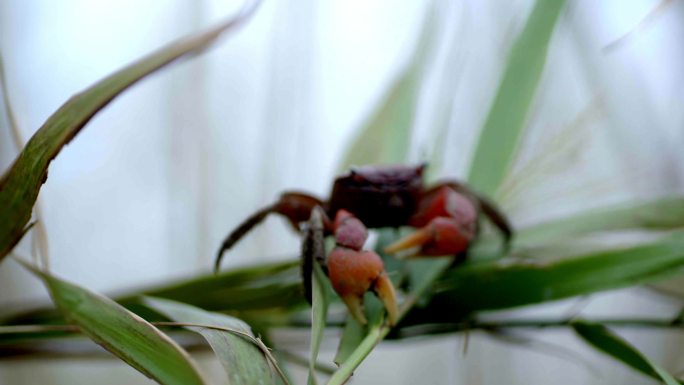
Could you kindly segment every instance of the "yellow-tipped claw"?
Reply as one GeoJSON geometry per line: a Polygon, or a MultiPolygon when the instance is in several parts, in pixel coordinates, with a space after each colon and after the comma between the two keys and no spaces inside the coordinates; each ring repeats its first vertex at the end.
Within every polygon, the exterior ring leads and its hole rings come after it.
{"type": "Polygon", "coordinates": [[[387,311],[390,326],[394,326],[398,320],[398,308],[396,298],[396,294],[392,282],[384,271],[383,273],[379,275],[375,283],[374,290],[377,295],[383,303],[387,311]]]}
{"type": "Polygon", "coordinates": [[[420,229],[400,239],[384,248],[384,251],[387,253],[392,254],[408,249],[419,247],[428,242],[432,239],[433,235],[431,232],[425,229],[420,229]]]}
{"type": "Polygon", "coordinates": [[[363,297],[360,297],[353,294],[349,294],[341,297],[345,303],[350,313],[359,323],[363,325],[367,324],[367,320],[364,313],[363,308],[363,297]]]}

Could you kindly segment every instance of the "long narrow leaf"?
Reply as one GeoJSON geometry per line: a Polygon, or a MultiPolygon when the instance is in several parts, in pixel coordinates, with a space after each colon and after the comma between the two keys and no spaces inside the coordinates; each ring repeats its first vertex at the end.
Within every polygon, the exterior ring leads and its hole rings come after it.
{"type": "Polygon", "coordinates": [[[571,216],[562,219],[550,221],[524,229],[517,234],[515,241],[516,246],[528,246],[551,241],[555,239],[571,239],[579,235],[584,235],[604,231],[612,231],[629,229],[650,230],[669,230],[684,227],[684,196],[673,196],[630,205],[621,205],[593,210],[589,212],[571,216]]]}
{"type": "Polygon", "coordinates": [[[206,384],[189,355],[179,346],[155,327],[110,299],[40,271],[22,262],[24,266],[43,281],[56,305],[66,318],[79,327],[84,334],[137,370],[162,384],[177,385],[206,384]]]}
{"type": "Polygon", "coordinates": [[[93,116],[126,89],[141,79],[180,58],[199,53],[225,32],[231,30],[240,25],[253,13],[257,3],[251,3],[239,15],[219,25],[198,34],[187,37],[164,47],[156,52],[139,60],[103,79],[73,97],[57,110],[32,137],[9,169],[0,177],[0,246],[0,261],[8,253],[21,238],[23,231],[31,216],[31,212],[41,186],[47,180],[47,169],[50,163],[67,143],[71,141],[90,120],[93,116]]]}
{"type": "Polygon", "coordinates": [[[680,268],[684,267],[684,233],[679,232],[650,244],[625,249],[601,251],[556,261],[547,259],[540,261],[535,260],[499,261],[472,265],[451,270],[442,277],[435,288],[438,292],[428,308],[421,310],[420,322],[425,322],[434,317],[434,321],[445,322],[444,309],[450,309],[449,316],[457,318],[474,311],[500,309],[533,304],[649,282],[677,272],[680,268]]]}
{"type": "Polygon", "coordinates": [[[572,326],[576,333],[592,346],[644,374],[662,382],[668,385],[680,385],[680,383],[667,372],[651,361],[635,348],[618,336],[602,325],[585,321],[575,321],[572,326]]]}
{"type": "Polygon", "coordinates": [[[313,286],[312,295],[312,315],[311,338],[309,366],[309,370],[308,385],[317,385],[315,364],[317,361],[318,354],[326,325],[328,305],[327,289],[325,285],[326,280],[325,275],[316,261],[314,265],[312,281],[313,286]]]}
{"type": "MultiPolygon", "coordinates": [[[[148,288],[134,290],[127,294],[112,297],[125,307],[147,318],[148,314],[140,306],[139,297],[144,296],[158,297],[185,303],[208,310],[215,310],[240,312],[240,316],[244,318],[249,314],[265,316],[264,312],[273,312],[279,314],[280,322],[284,321],[287,312],[308,307],[303,295],[298,261],[288,261],[256,266],[246,267],[235,270],[195,277],[148,288]]],[[[0,324],[28,324],[63,323],[62,317],[52,309],[37,309],[35,310],[0,317],[0,324]]],[[[4,341],[5,336],[0,336],[0,344],[4,341]]]]}
{"type": "Polygon", "coordinates": [[[495,98],[480,136],[472,162],[468,179],[475,189],[487,195],[494,195],[502,182],[514,158],[516,148],[524,130],[526,118],[532,104],[545,63],[550,40],[557,20],[565,1],[561,0],[537,0],[530,16],[523,30],[517,38],[509,54],[508,61],[495,98]]]}
{"type": "Polygon", "coordinates": [[[423,29],[409,64],[395,79],[387,92],[383,97],[378,107],[360,129],[340,166],[341,172],[354,165],[360,165],[384,163],[404,163],[406,159],[420,89],[420,85],[427,59],[432,47],[435,36],[434,7],[432,7],[423,24],[423,29]]]}
{"type": "Polygon", "coordinates": [[[359,345],[365,336],[365,328],[351,316],[347,318],[347,319],[341,335],[337,352],[334,361],[340,367],[350,356],[359,345]]]}
{"type": "MultiPolygon", "coordinates": [[[[237,334],[219,330],[190,326],[186,328],[200,334],[205,338],[218,357],[229,379],[229,383],[234,385],[243,384],[247,385],[256,384],[276,384],[276,379],[272,372],[268,361],[263,352],[252,342],[237,334]]],[[[201,309],[178,302],[157,298],[145,297],[144,304],[177,322],[182,323],[212,325],[238,331],[254,338],[250,327],[240,319],[217,313],[207,312],[201,309]]]]}

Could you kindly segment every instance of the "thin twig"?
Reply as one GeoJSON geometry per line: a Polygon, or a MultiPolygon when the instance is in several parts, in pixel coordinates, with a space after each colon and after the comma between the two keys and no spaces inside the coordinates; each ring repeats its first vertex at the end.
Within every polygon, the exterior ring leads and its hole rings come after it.
{"type": "MultiPolygon", "coordinates": [[[[519,328],[524,329],[562,328],[572,326],[575,321],[575,318],[563,318],[561,319],[543,319],[513,320],[497,322],[478,321],[474,320],[457,323],[450,323],[412,326],[401,329],[400,334],[401,338],[407,338],[429,334],[445,334],[473,330],[496,331],[507,329],[515,329],[519,328]]],[[[591,322],[613,327],[636,328],[680,328],[684,327],[684,319],[677,318],[671,319],[639,318],[631,319],[593,319],[591,322]]]]}
{"type": "Polygon", "coordinates": [[[485,333],[492,338],[504,343],[511,344],[515,346],[542,354],[549,354],[564,359],[572,361],[583,366],[595,376],[599,376],[600,372],[590,361],[582,356],[577,352],[564,346],[536,339],[502,330],[495,331],[486,331],[485,333]]]}

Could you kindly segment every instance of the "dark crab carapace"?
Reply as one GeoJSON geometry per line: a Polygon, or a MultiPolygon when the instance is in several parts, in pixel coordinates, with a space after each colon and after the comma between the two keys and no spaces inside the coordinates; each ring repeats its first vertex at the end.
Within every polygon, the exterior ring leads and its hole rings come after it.
{"type": "Polygon", "coordinates": [[[309,301],[311,294],[311,272],[313,261],[318,260],[324,268],[334,288],[343,300],[354,317],[365,324],[362,301],[365,291],[373,290],[383,302],[388,312],[390,324],[396,322],[397,310],[394,289],[384,270],[383,262],[375,252],[362,249],[370,228],[411,226],[418,229],[384,249],[389,253],[411,250],[412,255],[435,256],[464,256],[478,232],[480,213],[484,214],[503,234],[506,248],[512,235],[512,230],[506,218],[491,201],[457,181],[444,181],[426,189],[423,180],[424,164],[416,167],[402,166],[369,166],[353,169],[335,180],[330,198],[326,201],[301,192],[284,192],[278,201],[256,212],[227,236],[218,252],[215,267],[218,271],[222,255],[251,229],[272,212],[286,217],[296,230],[304,230],[303,254],[302,259],[305,291],[309,301]],[[323,240],[326,235],[335,236],[336,246],[326,260],[323,240]]]}

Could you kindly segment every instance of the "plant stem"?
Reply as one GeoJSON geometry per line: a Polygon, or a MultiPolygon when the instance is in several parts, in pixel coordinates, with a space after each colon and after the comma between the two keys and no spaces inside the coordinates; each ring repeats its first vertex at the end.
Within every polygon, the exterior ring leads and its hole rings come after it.
{"type": "MultiPolygon", "coordinates": [[[[453,323],[422,325],[401,328],[401,337],[408,337],[436,333],[452,333],[473,330],[497,330],[515,328],[559,328],[571,326],[575,318],[564,319],[532,319],[500,321],[466,321],[458,323],[453,323]]],[[[684,319],[642,318],[625,319],[619,318],[604,318],[602,319],[590,319],[591,322],[608,326],[624,328],[653,328],[657,329],[668,328],[684,328],[684,319]]],[[[81,331],[76,325],[36,325],[18,325],[0,326],[0,334],[26,334],[55,331],[76,332],[81,331]]],[[[160,322],[151,322],[157,326],[181,326],[200,327],[238,333],[223,327],[201,324],[188,324],[160,322]]],[[[389,329],[388,325],[381,325],[376,329],[380,332],[376,335],[384,336],[389,329]]]]}
{"type": "MultiPolygon", "coordinates": [[[[569,327],[575,322],[575,318],[566,318],[562,319],[543,319],[513,320],[497,322],[495,321],[468,321],[457,323],[422,325],[404,328],[400,332],[401,338],[407,338],[429,334],[437,334],[452,333],[473,330],[479,330],[494,331],[503,329],[520,328],[550,328],[569,327]]],[[[679,328],[684,327],[684,319],[677,318],[673,319],[641,318],[627,319],[592,319],[591,322],[608,326],[616,327],[641,328],[679,328]]]]}

